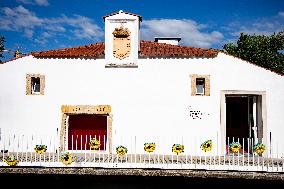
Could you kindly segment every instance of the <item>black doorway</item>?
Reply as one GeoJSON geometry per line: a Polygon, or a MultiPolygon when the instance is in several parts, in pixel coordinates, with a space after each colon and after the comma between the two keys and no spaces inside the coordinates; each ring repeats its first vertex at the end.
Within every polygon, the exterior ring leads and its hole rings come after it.
{"type": "Polygon", "coordinates": [[[235,140],[235,141],[239,138],[241,141],[244,137],[246,139],[250,137],[249,126],[249,104],[248,97],[242,97],[238,96],[234,97],[226,97],[226,137],[233,141],[233,136],[235,140]]]}

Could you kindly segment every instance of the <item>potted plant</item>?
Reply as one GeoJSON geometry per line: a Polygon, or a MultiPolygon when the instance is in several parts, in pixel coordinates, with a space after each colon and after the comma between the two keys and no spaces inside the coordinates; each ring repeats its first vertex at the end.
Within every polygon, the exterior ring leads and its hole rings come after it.
{"type": "Polygon", "coordinates": [[[7,156],[4,160],[9,166],[14,166],[18,165],[19,161],[17,160],[16,159],[13,155],[9,155],[11,156],[7,156]]]}
{"type": "Polygon", "coordinates": [[[174,144],[172,147],[172,152],[176,153],[178,155],[180,153],[184,152],[184,145],[178,144],[174,144]]]}
{"type": "Polygon", "coordinates": [[[121,156],[125,155],[127,153],[128,149],[124,146],[121,145],[116,148],[116,153],[121,156]]]}
{"type": "Polygon", "coordinates": [[[72,163],[72,154],[68,153],[70,152],[65,152],[61,155],[60,160],[61,160],[63,164],[68,165],[72,163]]]}
{"type": "Polygon", "coordinates": [[[238,153],[242,147],[240,143],[238,142],[233,142],[229,145],[229,149],[231,153],[238,153]]]}
{"type": "Polygon", "coordinates": [[[89,144],[91,149],[98,150],[100,149],[100,145],[101,145],[99,140],[95,139],[97,138],[94,138],[90,139],[90,140],[89,144]]]}
{"type": "Polygon", "coordinates": [[[201,144],[201,149],[205,152],[211,151],[213,146],[212,140],[207,140],[201,144]]]}
{"type": "Polygon", "coordinates": [[[46,152],[47,148],[47,146],[45,145],[36,145],[34,149],[36,152],[36,153],[41,154],[45,152],[46,152]]]}
{"type": "Polygon", "coordinates": [[[154,152],[156,148],[156,144],[154,143],[145,143],[144,146],[144,151],[148,152],[149,153],[154,152]]]}
{"type": "Polygon", "coordinates": [[[253,151],[259,155],[261,155],[265,150],[266,149],[264,144],[260,143],[258,143],[253,146],[253,151]]]}

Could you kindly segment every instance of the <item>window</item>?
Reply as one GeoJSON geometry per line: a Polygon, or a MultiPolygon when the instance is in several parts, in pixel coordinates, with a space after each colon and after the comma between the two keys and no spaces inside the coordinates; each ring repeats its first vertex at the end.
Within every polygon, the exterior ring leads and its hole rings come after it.
{"type": "Polygon", "coordinates": [[[199,95],[204,95],[205,93],[205,78],[196,78],[196,94],[199,95]]]}
{"type": "Polygon", "coordinates": [[[194,96],[198,96],[196,95],[203,96],[210,96],[210,75],[202,75],[192,74],[191,76],[190,74],[191,80],[191,95],[194,96]]]}
{"type": "Polygon", "coordinates": [[[31,80],[31,92],[34,94],[39,94],[40,92],[40,78],[36,77],[32,77],[31,80]]]}
{"type": "Polygon", "coordinates": [[[36,74],[27,74],[26,77],[26,95],[44,95],[45,80],[45,76],[44,75],[36,74]]]}

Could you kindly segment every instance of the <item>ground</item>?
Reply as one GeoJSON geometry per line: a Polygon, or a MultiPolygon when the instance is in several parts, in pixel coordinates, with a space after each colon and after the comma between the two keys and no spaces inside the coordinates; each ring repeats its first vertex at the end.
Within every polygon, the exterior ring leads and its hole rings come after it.
{"type": "Polygon", "coordinates": [[[90,188],[103,189],[114,188],[119,189],[136,188],[140,189],[161,188],[182,188],[201,189],[216,188],[220,189],[224,188],[228,189],[243,188],[256,188],[284,186],[284,174],[280,173],[265,173],[247,172],[219,171],[193,170],[187,170],[186,172],[178,170],[168,170],[126,169],[106,169],[84,168],[6,168],[2,167],[0,170],[0,179],[3,185],[7,184],[13,188],[19,187],[24,188],[79,188],[85,189],[90,188]]]}

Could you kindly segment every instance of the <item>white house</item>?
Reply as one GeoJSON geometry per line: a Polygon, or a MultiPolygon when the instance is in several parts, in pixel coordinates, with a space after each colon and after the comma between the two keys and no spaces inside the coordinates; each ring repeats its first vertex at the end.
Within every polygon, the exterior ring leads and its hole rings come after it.
{"type": "Polygon", "coordinates": [[[181,143],[185,145],[185,152],[194,153],[204,140],[213,140],[213,152],[217,154],[226,154],[226,146],[233,141],[238,141],[249,149],[258,141],[270,147],[264,154],[284,153],[284,142],[283,138],[284,128],[284,77],[278,74],[248,62],[216,50],[190,47],[178,45],[180,38],[163,36],[152,41],[140,41],[140,24],[142,16],[121,11],[103,17],[105,24],[105,42],[82,46],[33,53],[4,63],[0,65],[0,124],[1,134],[23,135],[44,136],[40,140],[49,143],[45,136],[51,136],[55,138],[55,144],[61,150],[87,150],[83,146],[89,142],[89,135],[99,137],[104,151],[115,153],[116,146],[123,145],[138,152],[143,152],[143,143],[148,142],[156,142],[158,152],[169,154],[173,143],[181,143]]]}

